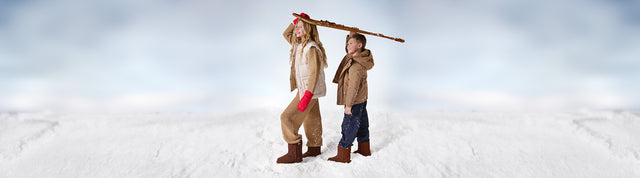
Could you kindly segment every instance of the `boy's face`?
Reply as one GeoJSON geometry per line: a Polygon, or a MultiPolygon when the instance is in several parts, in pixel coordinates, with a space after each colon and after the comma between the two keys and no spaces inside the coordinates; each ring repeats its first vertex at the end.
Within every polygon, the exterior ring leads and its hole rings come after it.
{"type": "Polygon", "coordinates": [[[305,33],[303,23],[305,23],[301,20],[298,20],[297,25],[296,23],[294,32],[296,37],[302,37],[305,33]]]}
{"type": "Polygon", "coordinates": [[[353,55],[354,54],[360,51],[361,51],[362,45],[363,44],[359,42],[354,38],[350,38],[348,41],[347,45],[347,49],[348,53],[353,55]]]}

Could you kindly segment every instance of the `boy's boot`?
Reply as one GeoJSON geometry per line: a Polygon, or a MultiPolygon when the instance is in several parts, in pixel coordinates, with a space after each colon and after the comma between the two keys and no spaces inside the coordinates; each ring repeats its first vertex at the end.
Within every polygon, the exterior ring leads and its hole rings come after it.
{"type": "Polygon", "coordinates": [[[329,158],[330,161],[332,161],[346,163],[350,163],[350,157],[351,151],[350,153],[351,147],[347,148],[343,148],[342,146],[338,145],[337,154],[335,157],[329,158]]]}
{"type": "Polygon", "coordinates": [[[307,153],[306,151],[304,154],[302,154],[303,159],[305,157],[314,156],[314,157],[320,154],[321,153],[320,148],[321,147],[308,147],[307,153]]]}
{"type": "Polygon", "coordinates": [[[277,163],[293,163],[302,162],[302,141],[298,142],[300,143],[292,144],[288,144],[288,153],[282,156],[277,159],[277,163]]]}
{"type": "Polygon", "coordinates": [[[354,153],[358,153],[364,156],[369,156],[371,155],[370,146],[369,142],[359,142],[358,145],[358,150],[354,151],[354,153]]]}

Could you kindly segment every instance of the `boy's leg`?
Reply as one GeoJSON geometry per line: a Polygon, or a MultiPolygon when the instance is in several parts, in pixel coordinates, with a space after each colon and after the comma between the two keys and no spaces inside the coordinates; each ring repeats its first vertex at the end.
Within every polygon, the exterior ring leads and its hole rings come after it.
{"type": "Polygon", "coordinates": [[[345,148],[347,148],[351,147],[354,140],[355,140],[357,131],[360,124],[360,120],[362,112],[361,113],[362,102],[361,104],[357,104],[352,106],[352,115],[349,115],[345,114],[342,124],[342,137],[339,143],[339,145],[345,148]]]}
{"type": "Polygon", "coordinates": [[[297,132],[302,124],[304,117],[303,113],[296,109],[299,101],[299,97],[300,96],[296,95],[288,106],[281,115],[281,127],[283,135],[284,140],[289,144],[293,144],[298,143],[302,140],[302,136],[297,132]]]}
{"type": "Polygon", "coordinates": [[[369,126],[368,113],[366,107],[367,102],[366,100],[363,104],[362,111],[362,115],[360,121],[360,125],[358,131],[356,135],[357,137],[357,141],[360,143],[365,142],[369,142],[369,126]]]}
{"type": "Polygon", "coordinates": [[[305,112],[305,117],[303,125],[307,139],[308,139],[307,144],[308,147],[320,147],[322,144],[322,125],[318,99],[312,99],[309,104],[308,108],[305,112]]]}

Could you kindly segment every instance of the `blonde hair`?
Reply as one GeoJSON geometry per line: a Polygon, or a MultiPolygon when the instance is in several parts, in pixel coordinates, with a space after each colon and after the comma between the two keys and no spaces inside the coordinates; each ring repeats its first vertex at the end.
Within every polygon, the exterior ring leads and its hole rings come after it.
{"type": "MultiPolygon", "coordinates": [[[[314,41],[318,46],[322,56],[322,61],[324,65],[324,69],[328,67],[326,54],[323,45],[320,41],[319,36],[316,25],[305,23],[301,20],[299,20],[298,23],[303,23],[303,26],[305,33],[302,37],[295,37],[294,43],[292,46],[291,50],[291,54],[293,54],[294,47],[298,44],[302,44],[302,50],[306,46],[309,41],[310,40],[314,41]]],[[[303,54],[298,54],[301,55],[303,54]]]]}

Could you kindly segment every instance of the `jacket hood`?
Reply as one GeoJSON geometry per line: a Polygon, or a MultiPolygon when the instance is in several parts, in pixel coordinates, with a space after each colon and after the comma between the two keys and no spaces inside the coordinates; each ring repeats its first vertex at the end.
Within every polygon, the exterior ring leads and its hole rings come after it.
{"type": "Polygon", "coordinates": [[[353,56],[353,60],[358,63],[362,65],[368,70],[372,69],[372,68],[374,65],[374,63],[372,55],[370,51],[371,50],[365,49],[364,51],[360,52],[357,56],[353,56]]]}

